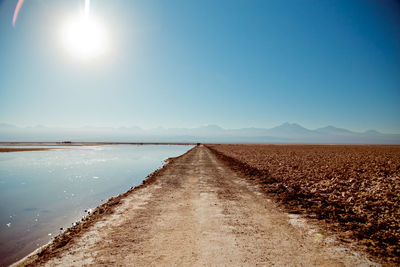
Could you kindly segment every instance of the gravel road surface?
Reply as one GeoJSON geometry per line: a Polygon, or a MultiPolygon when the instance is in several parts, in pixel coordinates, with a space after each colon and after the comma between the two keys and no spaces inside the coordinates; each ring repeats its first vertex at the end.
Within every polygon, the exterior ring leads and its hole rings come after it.
{"type": "MultiPolygon", "coordinates": [[[[197,146],[186,154],[168,164],[166,170],[156,177],[155,181],[136,190],[122,199],[113,214],[104,216],[84,232],[72,240],[44,264],[48,266],[60,265],[67,266],[97,265],[136,266],[272,266],[367,266],[376,265],[361,254],[351,249],[348,244],[342,244],[327,234],[315,223],[296,215],[283,212],[255,186],[244,178],[237,175],[221,162],[205,146],[197,146]]],[[[19,265],[25,265],[23,260],[19,265]]]]}

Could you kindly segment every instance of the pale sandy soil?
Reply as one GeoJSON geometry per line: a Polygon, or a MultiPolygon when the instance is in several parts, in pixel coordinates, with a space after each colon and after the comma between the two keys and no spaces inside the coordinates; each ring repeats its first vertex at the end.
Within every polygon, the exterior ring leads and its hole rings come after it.
{"type": "Polygon", "coordinates": [[[164,172],[157,176],[154,181],[125,196],[112,214],[103,216],[79,235],[74,238],[57,252],[50,253],[51,258],[43,262],[38,254],[19,262],[16,266],[22,266],[36,261],[45,266],[82,266],[86,265],[101,266],[277,266],[366,266],[379,265],[368,260],[365,256],[351,248],[349,244],[343,244],[326,234],[316,222],[283,212],[261,192],[261,190],[233,172],[216,158],[206,147],[199,146],[169,164],[164,172]]]}
{"type": "Polygon", "coordinates": [[[0,153],[3,152],[15,152],[32,151],[39,151],[50,150],[53,148],[0,148],[0,153]]]}

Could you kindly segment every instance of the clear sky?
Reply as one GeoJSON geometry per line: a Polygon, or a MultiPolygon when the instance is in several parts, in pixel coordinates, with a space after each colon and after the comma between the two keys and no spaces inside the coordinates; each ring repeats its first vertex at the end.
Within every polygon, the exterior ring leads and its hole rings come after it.
{"type": "Polygon", "coordinates": [[[205,0],[139,0],[91,0],[90,16],[98,21],[97,27],[103,32],[102,54],[89,58],[76,57],[65,42],[65,23],[83,12],[84,0],[25,0],[14,28],[12,21],[17,0],[0,0],[0,122],[23,126],[38,125],[74,127],[88,125],[98,126],[193,127],[208,124],[216,124],[226,128],[259,127],[269,128],[287,121],[298,123],[311,129],[331,125],[358,131],[374,129],[384,132],[400,133],[400,4],[395,1],[345,0],[341,1],[205,0]]]}

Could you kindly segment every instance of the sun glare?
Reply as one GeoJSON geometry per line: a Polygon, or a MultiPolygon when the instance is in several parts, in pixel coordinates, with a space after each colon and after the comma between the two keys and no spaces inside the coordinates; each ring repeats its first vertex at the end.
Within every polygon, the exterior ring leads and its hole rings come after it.
{"type": "Polygon", "coordinates": [[[92,58],[97,57],[105,53],[107,46],[107,42],[104,29],[102,25],[91,17],[86,15],[68,21],[64,26],[62,33],[63,43],[68,52],[73,56],[77,57],[81,59],[88,59],[92,58]]]}

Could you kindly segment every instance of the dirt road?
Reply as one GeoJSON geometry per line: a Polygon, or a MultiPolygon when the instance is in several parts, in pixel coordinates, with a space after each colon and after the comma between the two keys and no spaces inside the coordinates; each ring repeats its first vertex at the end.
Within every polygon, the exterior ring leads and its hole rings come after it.
{"type": "Polygon", "coordinates": [[[173,265],[184,266],[252,266],[256,265],[295,266],[364,266],[375,265],[363,256],[327,236],[313,223],[294,215],[289,215],[283,212],[254,185],[250,184],[246,179],[238,176],[222,163],[205,147],[200,146],[169,164],[168,168],[155,181],[127,196],[112,215],[105,216],[79,237],[68,244],[63,251],[46,263],[47,266],[61,265],[72,266],[90,265],[147,266],[173,265]]]}

